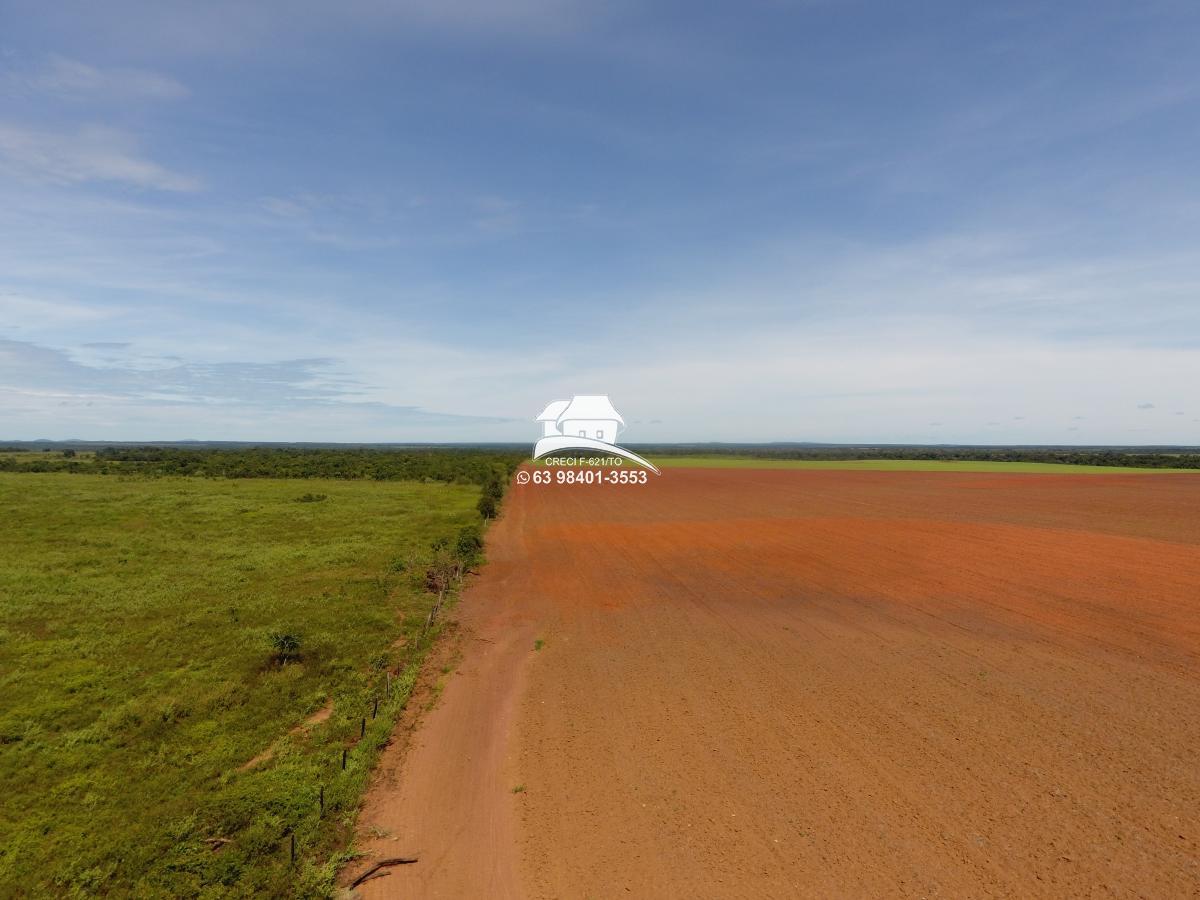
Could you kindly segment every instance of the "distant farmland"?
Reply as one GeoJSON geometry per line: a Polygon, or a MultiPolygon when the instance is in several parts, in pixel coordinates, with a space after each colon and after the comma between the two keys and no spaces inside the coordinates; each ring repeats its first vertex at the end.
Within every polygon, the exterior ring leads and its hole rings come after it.
{"type": "Polygon", "coordinates": [[[141,896],[193,896],[206,889],[244,895],[325,892],[333,870],[328,857],[341,846],[376,747],[386,739],[424,644],[419,638],[432,599],[422,580],[431,545],[477,522],[478,485],[305,479],[215,480],[0,472],[0,774],[5,794],[0,815],[0,895],[137,894],[141,896]],[[299,639],[294,661],[282,661],[271,632],[299,639]],[[292,832],[299,846],[296,868],[287,867],[292,832]],[[324,785],[326,816],[319,819],[319,792],[324,785]],[[384,695],[389,670],[396,690],[384,695]],[[373,720],[374,697],[383,701],[373,720]]]}
{"type": "Polygon", "coordinates": [[[1111,475],[1115,472],[1156,473],[1198,472],[1195,468],[1178,468],[1075,464],[1028,461],[1010,461],[935,459],[782,459],[750,456],[720,455],[699,455],[651,456],[651,460],[661,468],[716,468],[917,471],[994,472],[1064,474],[1104,474],[1111,475]]]}

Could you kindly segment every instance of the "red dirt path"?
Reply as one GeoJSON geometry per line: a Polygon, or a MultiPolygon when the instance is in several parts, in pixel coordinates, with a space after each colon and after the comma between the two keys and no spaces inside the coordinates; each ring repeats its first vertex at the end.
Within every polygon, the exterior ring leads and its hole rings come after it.
{"type": "Polygon", "coordinates": [[[673,468],[647,486],[515,486],[489,539],[489,566],[461,604],[465,658],[393,778],[382,777],[369,796],[359,831],[383,830],[364,844],[380,856],[419,852],[422,860],[359,888],[365,897],[764,897],[1199,896],[1200,869],[1200,475],[1076,476],[673,468]]]}

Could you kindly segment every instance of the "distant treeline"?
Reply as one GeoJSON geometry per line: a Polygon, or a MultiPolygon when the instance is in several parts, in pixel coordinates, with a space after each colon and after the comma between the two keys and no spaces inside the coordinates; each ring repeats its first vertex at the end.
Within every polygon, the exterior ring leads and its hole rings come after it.
{"type": "Polygon", "coordinates": [[[1019,462],[1059,463],[1063,464],[1150,468],[1200,468],[1200,451],[1167,449],[1071,448],[887,447],[816,447],[794,448],[741,446],[715,448],[710,445],[685,449],[676,446],[664,447],[638,447],[639,452],[661,455],[683,454],[690,455],[734,456],[786,460],[917,460],[1019,462]]]}
{"type": "Polygon", "coordinates": [[[59,455],[28,454],[0,457],[0,471],[37,472],[60,471],[99,474],[137,474],[149,476],[195,476],[221,478],[318,478],[429,481],[477,484],[483,486],[499,482],[505,485],[519,464],[528,458],[528,452],[464,449],[405,450],[248,448],[240,449],[189,449],[164,447],[99,448],[93,456],[59,455]]]}
{"type": "MultiPolygon", "coordinates": [[[[526,446],[460,446],[385,448],[359,447],[205,447],[137,446],[100,447],[93,453],[67,448],[57,452],[36,452],[26,445],[1,448],[0,471],[46,472],[63,471],[107,474],[186,475],[235,478],[326,478],[441,481],[484,485],[497,478],[506,484],[516,468],[530,457],[526,446]]],[[[945,460],[1054,463],[1119,467],[1200,469],[1200,450],[1193,447],[1047,447],[770,445],[738,444],[634,444],[629,447],[653,456],[733,456],[785,460],[945,460]]]]}

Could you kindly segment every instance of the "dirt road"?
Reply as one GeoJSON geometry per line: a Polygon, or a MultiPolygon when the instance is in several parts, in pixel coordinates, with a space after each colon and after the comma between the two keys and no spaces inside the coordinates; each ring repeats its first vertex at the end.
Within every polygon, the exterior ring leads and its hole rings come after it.
{"type": "Polygon", "coordinates": [[[422,861],[362,886],[365,897],[768,897],[1197,896],[1200,883],[1200,476],[1081,476],[675,469],[645,487],[516,487],[489,539],[490,566],[460,607],[468,634],[463,661],[400,768],[373,789],[361,824],[372,852],[419,850],[422,861]]]}

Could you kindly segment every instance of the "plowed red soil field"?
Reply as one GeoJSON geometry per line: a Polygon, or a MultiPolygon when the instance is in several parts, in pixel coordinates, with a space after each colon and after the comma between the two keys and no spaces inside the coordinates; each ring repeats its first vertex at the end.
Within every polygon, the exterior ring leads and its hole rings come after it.
{"type": "Polygon", "coordinates": [[[1200,475],[1045,475],[672,468],[646,486],[515,486],[489,539],[489,565],[461,602],[462,660],[404,756],[387,759],[360,821],[360,840],[375,857],[417,854],[421,860],[359,887],[366,897],[698,898],[833,897],[1200,897],[1200,475]]]}

